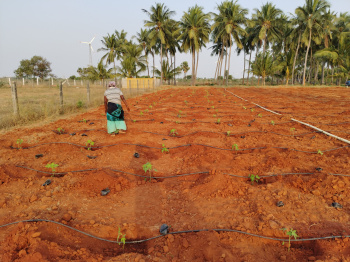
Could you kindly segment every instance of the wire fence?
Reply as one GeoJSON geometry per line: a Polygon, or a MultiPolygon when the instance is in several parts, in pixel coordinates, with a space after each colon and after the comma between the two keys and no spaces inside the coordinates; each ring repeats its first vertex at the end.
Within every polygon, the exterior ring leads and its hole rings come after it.
{"type": "MultiPolygon", "coordinates": [[[[52,79],[40,80],[30,79],[28,80],[9,78],[7,83],[0,88],[0,130],[16,126],[20,126],[28,123],[55,117],[66,114],[78,112],[102,105],[104,93],[110,80],[96,81],[61,79],[52,79]]],[[[136,89],[128,84],[123,85],[123,79],[113,79],[121,89],[126,99],[148,93],[155,92],[169,87],[167,86],[160,86],[160,81],[155,80],[149,81],[153,85],[136,85],[136,89]]],[[[138,82],[138,79],[132,81],[138,82]]],[[[1,83],[4,83],[2,78],[1,83]]]]}

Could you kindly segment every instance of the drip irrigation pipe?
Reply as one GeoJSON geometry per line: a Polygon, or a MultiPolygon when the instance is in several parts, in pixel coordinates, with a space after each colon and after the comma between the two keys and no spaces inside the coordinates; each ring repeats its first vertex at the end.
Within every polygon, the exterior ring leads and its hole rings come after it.
{"type": "MultiPolygon", "coordinates": [[[[42,173],[54,175],[64,175],[68,173],[76,173],[81,172],[96,171],[100,169],[91,169],[81,170],[69,171],[58,173],[52,173],[44,171],[42,171],[27,167],[23,166],[16,165],[16,167],[30,170],[42,173]]],[[[162,176],[164,177],[156,176],[152,176],[152,178],[159,179],[175,178],[199,174],[210,174],[210,172],[208,171],[204,171],[202,172],[198,172],[182,174],[170,176],[162,176]]],[[[281,173],[283,174],[262,175],[260,176],[261,178],[270,177],[284,176],[291,175],[312,175],[317,173],[281,173]]],[[[108,169],[114,172],[126,174],[139,177],[145,178],[149,178],[151,176],[147,175],[141,175],[123,171],[115,169],[107,168],[108,169]]],[[[234,177],[243,178],[249,178],[246,176],[242,176],[226,173],[222,173],[222,174],[234,177]]],[[[327,175],[336,176],[350,177],[350,175],[341,174],[337,174],[327,173],[327,175]]]]}
{"type": "MultiPolygon", "coordinates": [[[[249,148],[234,150],[226,148],[222,148],[203,144],[184,144],[186,145],[181,145],[174,147],[169,147],[166,149],[175,149],[183,147],[196,146],[201,146],[220,150],[229,151],[245,151],[261,149],[280,149],[293,151],[312,154],[317,154],[320,152],[318,151],[305,151],[291,148],[283,147],[261,147],[249,148]]],[[[76,146],[82,148],[89,149],[89,148],[93,150],[96,149],[105,148],[120,145],[124,145],[135,146],[153,149],[163,149],[163,147],[153,147],[144,145],[127,143],[119,143],[101,146],[89,147],[67,142],[53,142],[49,143],[44,143],[29,147],[22,147],[22,149],[29,149],[37,147],[44,145],[57,144],[64,144],[76,146]]],[[[334,148],[329,149],[321,150],[321,152],[327,152],[350,147],[350,145],[346,146],[334,148]]],[[[12,147],[10,148],[18,150],[19,148],[12,147]]]]}
{"type": "MultiPolygon", "coordinates": [[[[138,240],[130,241],[125,241],[125,244],[137,244],[142,243],[159,238],[164,237],[167,235],[174,235],[188,233],[208,232],[212,231],[219,232],[232,232],[259,238],[283,242],[287,241],[296,242],[300,242],[311,241],[331,239],[344,238],[349,238],[350,235],[336,236],[330,236],[310,238],[293,239],[285,238],[278,238],[265,236],[232,229],[198,229],[196,230],[190,230],[171,232],[162,235],[158,235],[150,238],[138,240]]],[[[42,222],[53,223],[67,228],[92,238],[111,243],[122,244],[122,242],[98,237],[70,226],[64,224],[56,221],[44,219],[31,219],[27,220],[17,221],[2,225],[0,225],[0,228],[3,228],[12,225],[20,223],[27,223],[42,222]]]]}
{"type": "MultiPolygon", "coordinates": [[[[340,137],[334,135],[330,133],[318,128],[307,123],[305,123],[301,121],[297,120],[293,118],[290,119],[293,121],[309,127],[318,131],[322,133],[337,139],[348,144],[350,144],[350,141],[340,137]]],[[[251,102],[253,104],[266,111],[270,112],[274,114],[282,116],[281,115],[283,114],[278,113],[263,107],[255,103],[251,102]]],[[[238,97],[243,100],[248,102],[248,100],[246,100],[230,92],[225,89],[225,91],[237,97],[238,97]]]]}

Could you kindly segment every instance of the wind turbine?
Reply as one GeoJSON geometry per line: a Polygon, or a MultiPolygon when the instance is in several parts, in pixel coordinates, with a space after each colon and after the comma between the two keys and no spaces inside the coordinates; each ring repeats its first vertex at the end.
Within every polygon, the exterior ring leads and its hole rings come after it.
{"type": "Polygon", "coordinates": [[[82,42],[81,40],[81,43],[84,43],[89,45],[89,65],[92,66],[92,55],[93,49],[91,44],[95,38],[95,35],[90,42],[82,42]]]}

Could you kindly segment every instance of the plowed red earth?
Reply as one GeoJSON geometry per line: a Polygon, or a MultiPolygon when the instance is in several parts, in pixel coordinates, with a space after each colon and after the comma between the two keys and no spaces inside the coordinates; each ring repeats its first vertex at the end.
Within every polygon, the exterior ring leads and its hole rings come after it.
{"type": "Polygon", "coordinates": [[[144,240],[158,235],[161,224],[168,224],[171,232],[206,229],[234,229],[242,232],[209,231],[174,234],[135,244],[118,245],[87,236],[59,224],[47,222],[23,222],[0,228],[0,261],[7,261],[350,261],[350,226],[350,149],[348,144],[290,120],[292,118],[308,123],[350,141],[350,90],[345,88],[229,88],[230,92],[247,100],[243,100],[221,89],[197,87],[165,90],[128,100],[132,112],[126,113],[128,132],[111,137],[105,130],[106,123],[102,106],[78,116],[38,127],[21,128],[0,135],[0,224],[32,219],[52,220],[104,239],[117,241],[119,226],[127,241],[144,240]],[[345,237],[320,240],[292,242],[288,252],[288,237],[282,228],[295,229],[299,239],[338,236],[345,237]],[[161,178],[145,180],[143,167],[148,161],[156,170],[152,175],[161,178]],[[285,243],[249,235],[243,233],[249,233],[267,237],[286,239],[285,243]],[[58,163],[55,176],[51,177],[51,170],[45,167],[49,163],[58,163]],[[282,114],[281,116],[265,111],[250,101],[282,114]],[[252,174],[262,177],[252,184],[248,176],[252,174]],[[93,150],[86,149],[88,139],[94,142],[93,150]],[[101,196],[101,189],[110,188],[109,195],[101,196]],[[52,132],[62,127],[66,132],[62,135],[52,132]],[[11,149],[19,147],[16,139],[22,139],[21,149],[11,149]],[[47,179],[53,180],[49,186],[42,186],[47,179]],[[339,203],[343,208],[332,207],[333,202],[339,203]],[[278,208],[277,201],[283,201],[284,206],[278,208]],[[162,147],[169,148],[169,153],[162,152],[162,147]],[[263,178],[274,173],[279,176],[263,178]],[[139,153],[139,158],[134,157],[135,152],[139,153]],[[90,160],[87,155],[97,157],[90,160]],[[44,154],[36,159],[36,154],[44,154]]]}

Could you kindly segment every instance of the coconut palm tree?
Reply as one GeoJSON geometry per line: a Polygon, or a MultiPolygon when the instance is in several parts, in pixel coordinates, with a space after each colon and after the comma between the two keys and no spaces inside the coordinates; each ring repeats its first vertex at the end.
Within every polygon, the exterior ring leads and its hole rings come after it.
{"type": "Polygon", "coordinates": [[[264,87],[265,85],[265,79],[267,76],[271,76],[275,74],[277,70],[281,70],[283,66],[279,64],[278,60],[274,60],[272,55],[271,55],[269,51],[267,51],[264,53],[262,52],[258,54],[255,60],[251,65],[253,74],[259,76],[261,76],[263,80],[262,80],[264,87]]]}
{"type": "MultiPolygon", "coordinates": [[[[214,15],[214,23],[212,26],[212,30],[218,27],[218,33],[216,37],[217,42],[219,38],[228,39],[229,45],[229,54],[228,65],[227,76],[229,75],[231,54],[232,40],[233,39],[239,49],[242,49],[243,47],[240,37],[246,35],[246,31],[242,27],[242,25],[245,25],[247,20],[246,15],[248,14],[248,10],[243,8],[237,3],[232,1],[227,0],[216,7],[220,13],[214,15]]],[[[226,85],[228,85],[228,77],[226,79],[226,85]]],[[[226,65],[225,67],[225,73],[226,71],[226,65]]]]}
{"type": "Polygon", "coordinates": [[[104,80],[114,78],[113,70],[112,68],[108,69],[106,69],[106,65],[104,65],[102,60],[98,63],[97,67],[90,66],[87,70],[87,75],[90,80],[102,80],[103,86],[104,84],[104,80]]]}
{"type": "Polygon", "coordinates": [[[156,75],[161,76],[161,72],[163,72],[163,80],[166,81],[167,79],[168,83],[169,84],[170,84],[170,80],[174,78],[174,76],[179,75],[181,72],[181,68],[179,67],[175,68],[174,69],[173,64],[169,64],[168,61],[164,60],[163,59],[162,67],[162,71],[156,68],[154,70],[156,74],[156,75]]]}
{"type": "Polygon", "coordinates": [[[281,33],[279,29],[280,17],[283,13],[280,9],[276,8],[276,6],[271,3],[267,2],[266,4],[261,7],[261,10],[254,8],[255,13],[252,15],[252,19],[250,20],[251,26],[255,32],[258,36],[260,40],[264,42],[263,49],[263,53],[265,53],[268,43],[281,36],[281,33]]]}
{"type": "Polygon", "coordinates": [[[146,61],[147,70],[148,74],[148,77],[150,77],[149,68],[148,55],[152,53],[149,36],[150,31],[141,28],[140,32],[137,33],[136,38],[139,44],[143,49],[146,61]]]}
{"type": "Polygon", "coordinates": [[[184,73],[184,79],[186,79],[186,75],[187,73],[190,69],[189,65],[188,67],[188,63],[189,62],[185,61],[181,63],[180,67],[181,69],[184,73]]]}
{"type": "Polygon", "coordinates": [[[302,7],[298,7],[295,12],[303,21],[307,29],[304,31],[303,38],[307,38],[308,42],[305,56],[303,76],[302,80],[305,87],[305,79],[307,63],[308,55],[311,44],[313,34],[316,34],[318,36],[323,35],[322,29],[322,17],[330,6],[326,0],[305,0],[305,5],[302,7]]]}
{"type": "Polygon", "coordinates": [[[189,8],[187,12],[185,12],[181,19],[180,23],[180,27],[181,33],[177,40],[182,40],[182,49],[186,52],[190,51],[192,54],[192,84],[194,87],[196,80],[196,73],[198,68],[199,52],[204,45],[205,48],[205,43],[209,42],[210,28],[210,15],[203,12],[203,7],[196,6],[189,8]],[[197,63],[196,60],[196,51],[197,53],[197,63]]]}
{"type": "Polygon", "coordinates": [[[105,59],[105,64],[107,65],[113,63],[114,67],[114,71],[116,69],[115,60],[117,53],[118,45],[117,40],[115,34],[110,35],[108,34],[107,36],[103,37],[103,41],[102,39],[101,41],[104,47],[98,49],[97,52],[104,51],[106,52],[104,56],[102,56],[101,61],[104,61],[105,59]]]}
{"type": "MultiPolygon", "coordinates": [[[[163,4],[157,2],[156,5],[151,7],[150,11],[143,9],[141,10],[148,15],[149,19],[144,21],[146,27],[149,27],[150,29],[149,37],[151,41],[150,42],[151,46],[154,46],[159,39],[160,41],[160,47],[161,65],[163,58],[163,46],[166,42],[166,36],[171,34],[169,30],[168,25],[171,16],[175,14],[175,12],[171,10],[163,4]]],[[[161,85],[162,83],[163,76],[161,72],[161,85]]]]}

